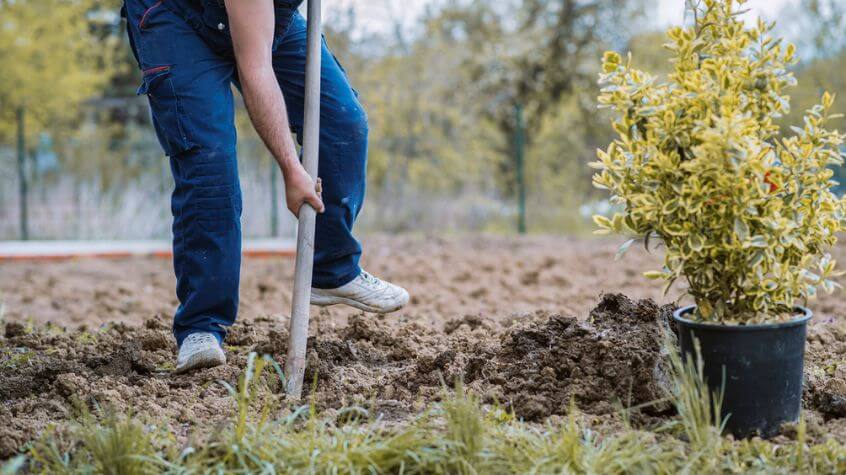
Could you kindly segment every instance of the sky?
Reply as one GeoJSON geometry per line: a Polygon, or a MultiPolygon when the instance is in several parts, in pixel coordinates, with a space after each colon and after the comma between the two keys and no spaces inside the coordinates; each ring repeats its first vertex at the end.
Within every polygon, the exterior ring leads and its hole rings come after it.
{"type": "MultiPolygon", "coordinates": [[[[666,26],[672,24],[680,24],[683,19],[685,0],[658,0],[661,5],[659,12],[659,22],[661,26],[666,26]]],[[[784,6],[792,2],[789,0],[749,0],[746,5],[746,8],[750,8],[755,14],[771,19],[775,19],[784,6]]]]}
{"type": "MultiPolygon", "coordinates": [[[[357,19],[363,30],[374,32],[383,32],[390,28],[392,18],[402,18],[410,24],[418,16],[423,12],[424,5],[432,0],[324,0],[324,15],[331,8],[355,6],[357,14],[357,19]]],[[[656,0],[659,4],[656,26],[663,27],[672,24],[681,24],[683,20],[683,15],[685,0],[656,0]]],[[[757,14],[773,20],[785,5],[797,0],[749,0],[746,5],[757,14]]]]}

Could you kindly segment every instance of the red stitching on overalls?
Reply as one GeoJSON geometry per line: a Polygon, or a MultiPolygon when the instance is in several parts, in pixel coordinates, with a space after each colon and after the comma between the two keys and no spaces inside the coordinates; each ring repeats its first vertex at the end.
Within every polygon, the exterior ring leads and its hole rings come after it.
{"type": "Polygon", "coordinates": [[[158,7],[162,4],[163,0],[159,0],[154,4],[147,9],[146,9],[141,18],[138,25],[139,29],[143,29],[144,25],[145,22],[150,12],[154,9],[158,7]]]}
{"type": "Polygon", "coordinates": [[[157,72],[169,70],[171,66],[160,66],[156,67],[150,68],[142,70],[144,76],[146,76],[157,72]]]}

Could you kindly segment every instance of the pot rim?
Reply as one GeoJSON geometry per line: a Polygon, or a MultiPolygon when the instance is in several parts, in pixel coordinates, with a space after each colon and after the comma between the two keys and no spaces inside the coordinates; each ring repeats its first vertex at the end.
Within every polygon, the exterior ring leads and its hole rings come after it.
{"type": "Polygon", "coordinates": [[[717,323],[708,323],[691,320],[683,316],[690,313],[696,308],[696,304],[679,308],[673,312],[673,316],[674,320],[689,327],[703,329],[722,331],[747,331],[768,330],[788,328],[806,324],[813,316],[812,310],[802,306],[795,306],[794,309],[797,313],[793,319],[785,322],[766,323],[758,324],[744,325],[717,323]]]}

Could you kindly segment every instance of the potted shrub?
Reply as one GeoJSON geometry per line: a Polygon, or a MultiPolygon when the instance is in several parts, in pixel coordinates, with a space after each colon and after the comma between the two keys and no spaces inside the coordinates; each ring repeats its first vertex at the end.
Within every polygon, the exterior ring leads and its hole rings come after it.
{"type": "Polygon", "coordinates": [[[598,233],[620,233],[633,237],[620,248],[622,253],[636,240],[663,244],[664,268],[644,273],[649,278],[666,280],[665,291],[680,280],[695,304],[678,310],[675,315],[682,352],[691,354],[694,339],[699,341],[707,382],[714,390],[724,387],[723,414],[728,416],[726,430],[738,436],[775,434],[783,422],[798,419],[801,403],[805,331],[811,312],[800,305],[819,290],[834,291],[835,263],[826,252],[836,243],[836,232],[841,229],[846,203],[834,194],[831,167],[843,164],[842,134],[828,129],[834,97],[824,93],[821,104],[806,112],[803,127],[792,127],[789,136],[783,136],[777,120],[789,110],[788,88],[796,84],[787,66],[795,63],[793,46],[769,35],[774,25],[762,21],[747,27],[739,17],[742,0],[704,0],[697,11],[694,26],[668,30],[673,69],[665,81],[632,67],[632,60],[613,52],[604,53],[599,106],[611,109],[617,138],[604,150],[599,150],[594,185],[609,192],[620,210],[611,217],[595,216],[598,233]]]}

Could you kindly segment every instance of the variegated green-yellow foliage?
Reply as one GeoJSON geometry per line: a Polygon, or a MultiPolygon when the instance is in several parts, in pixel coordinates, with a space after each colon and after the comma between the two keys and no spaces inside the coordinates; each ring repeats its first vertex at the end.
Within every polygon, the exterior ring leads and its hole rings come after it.
{"type": "Polygon", "coordinates": [[[604,54],[599,103],[615,112],[614,127],[619,136],[606,150],[599,150],[594,185],[609,191],[622,210],[611,217],[595,216],[600,233],[623,233],[650,243],[662,242],[665,249],[664,269],[645,273],[646,277],[666,279],[668,288],[681,279],[698,306],[697,318],[708,321],[742,323],[762,322],[789,318],[795,305],[816,294],[817,288],[833,291],[834,262],[827,253],[842,226],[846,202],[833,194],[830,166],[841,166],[844,135],[826,128],[838,116],[830,112],[834,97],[824,93],[821,104],[806,112],[803,128],[792,127],[792,136],[784,138],[774,120],[788,112],[789,98],[785,91],[796,82],[787,67],[795,62],[793,46],[769,35],[774,25],[760,21],[748,28],[739,17],[743,0],[704,0],[693,27],[668,30],[673,69],[665,82],[634,67],[614,51],[604,54]]]}

